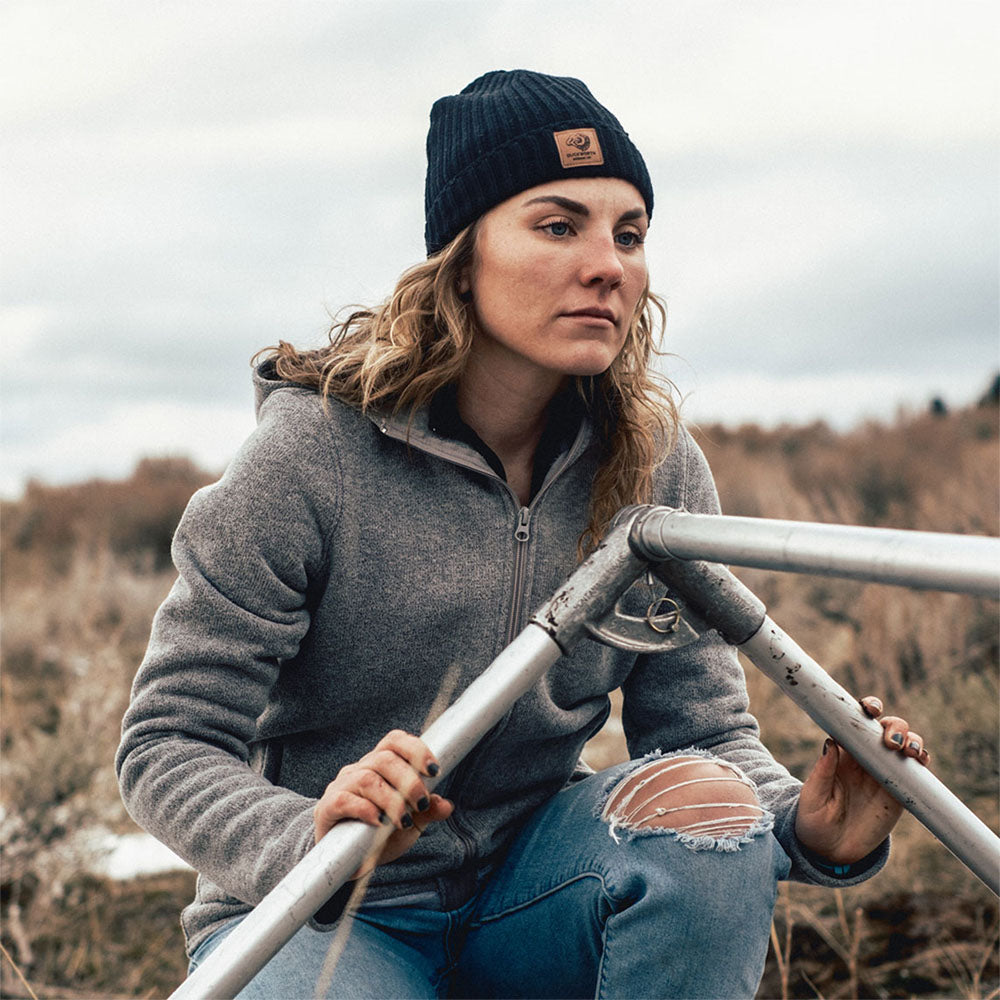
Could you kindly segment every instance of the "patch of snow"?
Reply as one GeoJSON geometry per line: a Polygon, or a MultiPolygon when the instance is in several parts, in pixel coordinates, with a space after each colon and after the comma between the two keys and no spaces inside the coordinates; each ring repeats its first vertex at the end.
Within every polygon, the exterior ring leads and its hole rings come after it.
{"type": "Polygon", "coordinates": [[[135,877],[179,870],[190,870],[190,866],[172,851],[149,834],[137,833],[116,835],[106,831],[92,831],[86,836],[88,853],[92,852],[93,862],[89,867],[94,874],[103,875],[116,880],[125,880],[135,877]]]}

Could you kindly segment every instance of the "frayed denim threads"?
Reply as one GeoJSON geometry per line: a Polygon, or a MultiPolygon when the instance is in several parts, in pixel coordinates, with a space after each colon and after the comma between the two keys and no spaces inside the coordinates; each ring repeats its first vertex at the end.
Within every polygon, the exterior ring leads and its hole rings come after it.
{"type": "Polygon", "coordinates": [[[608,824],[608,834],[618,844],[637,836],[668,835],[692,850],[735,851],[773,828],[775,816],[756,802],[756,786],[736,765],[697,747],[665,754],[656,750],[639,760],[623,775],[619,774],[607,779],[599,801],[599,818],[608,824]],[[672,794],[681,788],[723,781],[731,785],[734,781],[751,790],[754,801],[699,801],[677,800],[677,804],[670,804],[672,794]],[[669,771],[677,771],[706,762],[711,763],[730,773],[718,775],[697,775],[691,779],[679,774],[680,779],[643,797],[642,790],[669,771]],[[718,809],[734,811],[730,814],[715,814],[710,818],[672,825],[666,816],[718,809]],[[635,782],[627,794],[615,801],[616,796],[630,783],[635,782]]]}

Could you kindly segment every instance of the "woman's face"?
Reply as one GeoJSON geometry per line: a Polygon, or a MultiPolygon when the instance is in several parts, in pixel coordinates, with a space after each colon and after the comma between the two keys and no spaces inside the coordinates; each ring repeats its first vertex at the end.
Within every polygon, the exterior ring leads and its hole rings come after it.
{"type": "Polygon", "coordinates": [[[617,178],[575,178],[543,184],[525,191],[491,209],[479,221],[474,264],[468,281],[479,326],[474,350],[491,364],[502,365],[513,375],[597,375],[609,367],[622,348],[647,276],[643,243],[648,224],[643,198],[632,184],[617,178]]]}

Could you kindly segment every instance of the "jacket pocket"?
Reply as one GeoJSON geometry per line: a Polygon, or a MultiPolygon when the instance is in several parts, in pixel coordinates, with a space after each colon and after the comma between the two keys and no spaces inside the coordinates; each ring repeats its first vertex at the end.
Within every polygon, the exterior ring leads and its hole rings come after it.
{"type": "Polygon", "coordinates": [[[280,775],[283,753],[283,745],[279,739],[274,738],[253,743],[250,748],[249,763],[251,770],[260,775],[273,784],[280,785],[280,775]]]}

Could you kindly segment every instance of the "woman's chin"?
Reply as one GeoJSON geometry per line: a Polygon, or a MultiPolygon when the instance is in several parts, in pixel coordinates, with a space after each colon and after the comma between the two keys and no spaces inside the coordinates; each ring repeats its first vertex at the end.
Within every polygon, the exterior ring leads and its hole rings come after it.
{"type": "Polygon", "coordinates": [[[597,376],[608,370],[617,356],[617,352],[603,350],[599,351],[582,352],[577,356],[567,360],[561,370],[566,376],[597,376]]]}

